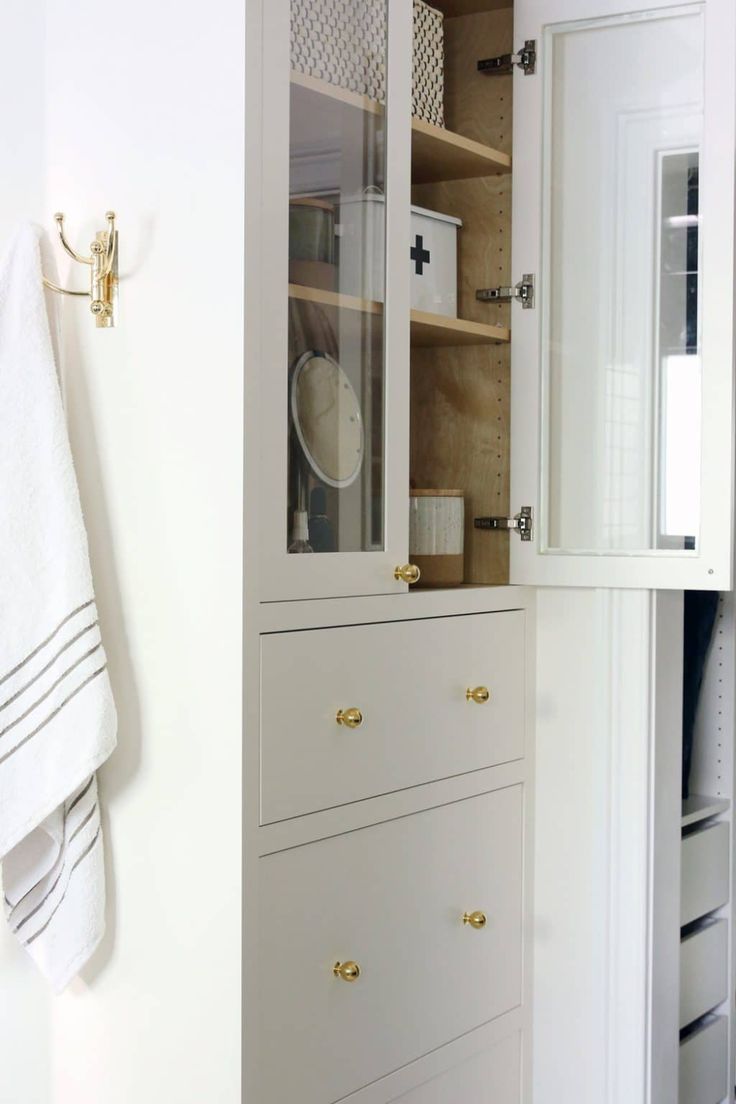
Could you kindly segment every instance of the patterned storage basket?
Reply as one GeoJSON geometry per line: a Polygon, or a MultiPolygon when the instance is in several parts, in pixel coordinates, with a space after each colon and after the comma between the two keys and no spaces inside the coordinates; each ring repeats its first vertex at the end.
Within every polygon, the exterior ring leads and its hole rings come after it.
{"type": "MultiPolygon", "coordinates": [[[[291,64],[293,69],[383,103],[386,97],[386,0],[291,0],[291,64]]],[[[413,0],[413,80],[412,109],[415,116],[440,126],[444,126],[444,41],[442,13],[420,0],[413,0]]]]}
{"type": "Polygon", "coordinates": [[[413,56],[412,111],[414,116],[439,126],[444,126],[444,33],[443,14],[420,0],[414,0],[413,11],[413,56]]]}

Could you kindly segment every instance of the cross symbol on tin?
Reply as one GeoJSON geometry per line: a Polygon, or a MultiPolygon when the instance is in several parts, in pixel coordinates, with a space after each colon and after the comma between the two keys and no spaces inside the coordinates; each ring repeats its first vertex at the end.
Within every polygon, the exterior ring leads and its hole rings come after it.
{"type": "Polygon", "coordinates": [[[422,276],[424,264],[430,264],[430,251],[423,248],[423,236],[416,235],[415,245],[411,247],[410,252],[411,259],[415,264],[415,273],[422,276]]]}

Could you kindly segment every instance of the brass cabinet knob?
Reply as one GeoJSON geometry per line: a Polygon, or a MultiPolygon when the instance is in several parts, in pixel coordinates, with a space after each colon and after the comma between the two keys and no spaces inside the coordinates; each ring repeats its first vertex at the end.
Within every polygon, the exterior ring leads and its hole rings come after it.
{"type": "Polygon", "coordinates": [[[421,576],[421,571],[416,565],[410,564],[396,567],[394,571],[394,578],[398,581],[402,581],[410,585],[417,583],[421,576]]]}
{"type": "Polygon", "coordinates": [[[345,710],[338,710],[336,717],[337,724],[353,729],[359,727],[363,722],[363,713],[357,708],[349,708],[345,710]]]}
{"type": "Polygon", "coordinates": [[[352,961],[340,962],[339,961],[334,964],[333,971],[334,976],[346,982],[354,982],[358,980],[361,974],[361,969],[357,962],[352,961]]]}
{"type": "Polygon", "coordinates": [[[485,913],[481,911],[474,911],[470,913],[464,913],[462,919],[463,924],[470,926],[477,930],[483,929],[487,923],[487,917],[485,913]]]}
{"type": "Polygon", "coordinates": [[[474,702],[477,704],[484,704],[488,702],[490,698],[490,693],[487,687],[480,686],[473,688],[468,688],[466,691],[466,700],[474,702]]]}

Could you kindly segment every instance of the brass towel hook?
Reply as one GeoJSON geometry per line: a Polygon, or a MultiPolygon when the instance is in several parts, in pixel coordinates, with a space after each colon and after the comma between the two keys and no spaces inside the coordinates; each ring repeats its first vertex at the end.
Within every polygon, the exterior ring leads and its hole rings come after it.
{"type": "Polygon", "coordinates": [[[76,252],[67,240],[64,229],[64,213],[58,213],[54,216],[61,245],[67,254],[76,262],[91,266],[90,291],[80,291],[64,288],[43,277],[43,282],[46,287],[61,294],[90,297],[90,310],[95,317],[97,328],[110,328],[115,325],[118,294],[118,234],[115,223],[115,213],[109,210],[106,214],[107,228],[97,233],[90,246],[91,256],[86,257],[76,252]]]}

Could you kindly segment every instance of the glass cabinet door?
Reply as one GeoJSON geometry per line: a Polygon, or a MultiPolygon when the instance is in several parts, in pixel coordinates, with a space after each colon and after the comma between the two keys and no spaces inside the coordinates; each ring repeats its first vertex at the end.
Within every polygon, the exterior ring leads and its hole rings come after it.
{"type": "Polygon", "coordinates": [[[622,0],[615,15],[603,0],[518,0],[515,35],[541,44],[536,76],[515,78],[514,268],[539,273],[538,310],[516,318],[513,330],[512,490],[515,506],[532,505],[535,514],[534,541],[512,544],[512,580],[579,585],[728,589],[731,581],[734,71],[723,44],[734,44],[733,0],[674,5],[657,1],[644,9],[622,0]],[[540,219],[524,219],[521,210],[538,209],[540,219]],[[533,146],[516,156],[519,144],[533,146]]]}
{"type": "Polygon", "coordinates": [[[394,569],[406,561],[408,521],[408,276],[401,244],[408,242],[411,6],[398,0],[281,0],[264,5],[266,66],[264,76],[264,343],[263,504],[263,591],[269,600],[396,592],[406,586],[394,578],[394,569]]]}

